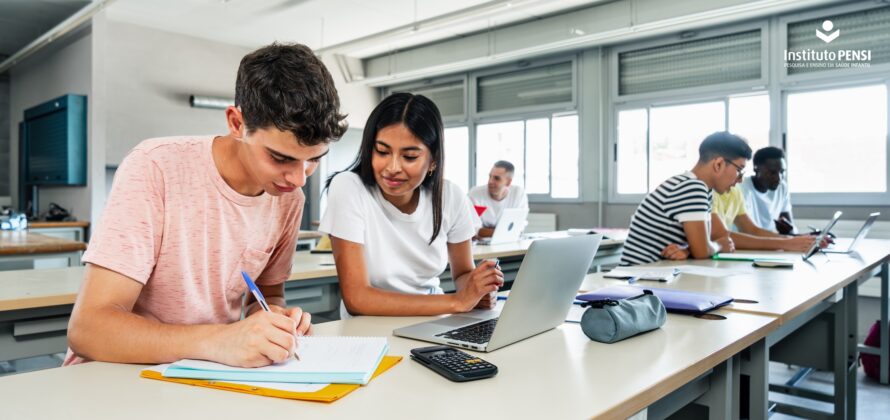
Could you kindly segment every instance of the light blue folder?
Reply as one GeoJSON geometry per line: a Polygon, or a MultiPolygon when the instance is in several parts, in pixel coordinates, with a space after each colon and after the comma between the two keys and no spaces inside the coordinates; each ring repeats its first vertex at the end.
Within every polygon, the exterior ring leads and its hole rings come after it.
{"type": "MultiPolygon", "coordinates": [[[[388,343],[380,347],[374,347],[380,351],[375,356],[370,354],[372,363],[363,363],[362,369],[353,371],[348,370],[318,371],[319,363],[313,363],[311,358],[307,358],[301,354],[303,360],[290,362],[297,369],[285,371],[281,370],[272,371],[262,368],[255,368],[235,369],[220,365],[222,369],[204,368],[195,368],[174,363],[163,372],[164,377],[250,382],[318,383],[359,384],[363,385],[368,383],[389,347],[388,343]]],[[[326,360],[320,365],[330,367],[332,360],[326,360]]],[[[213,362],[209,365],[218,365],[213,362]]]]}

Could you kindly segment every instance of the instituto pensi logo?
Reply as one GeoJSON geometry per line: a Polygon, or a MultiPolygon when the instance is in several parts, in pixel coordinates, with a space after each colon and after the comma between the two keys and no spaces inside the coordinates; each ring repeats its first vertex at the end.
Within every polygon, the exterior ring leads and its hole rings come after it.
{"type": "Polygon", "coordinates": [[[830,43],[839,36],[840,30],[838,29],[833,32],[831,32],[833,28],[833,22],[830,20],[825,20],[822,25],[822,30],[817,29],[816,32],[817,37],[818,37],[826,43],[830,43]]]}
{"type": "Polygon", "coordinates": [[[821,27],[815,29],[815,36],[825,43],[826,47],[821,50],[810,48],[804,48],[784,51],[785,67],[796,70],[789,70],[789,75],[799,69],[830,68],[865,68],[870,67],[872,49],[846,49],[827,46],[841,36],[841,29],[836,27],[831,19],[822,20],[821,27]]]}

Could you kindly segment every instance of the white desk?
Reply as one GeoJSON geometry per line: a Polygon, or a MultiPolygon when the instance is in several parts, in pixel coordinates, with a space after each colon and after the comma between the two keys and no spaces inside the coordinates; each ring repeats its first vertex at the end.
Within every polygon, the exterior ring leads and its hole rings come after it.
{"type": "Polygon", "coordinates": [[[98,363],[0,377],[0,395],[4,395],[4,416],[15,418],[118,419],[199,418],[397,418],[452,419],[463,416],[474,418],[625,418],[657,404],[661,398],[719,367],[722,363],[775,328],[776,318],[724,311],[725,321],[714,321],[671,315],[662,329],[610,345],[590,341],[576,324],[569,324],[482,356],[500,367],[496,378],[461,384],[448,381],[408,358],[409,350],[427,343],[390,336],[392,329],[426,319],[407,317],[362,317],[316,325],[315,332],[320,335],[380,335],[390,337],[390,354],[405,356],[404,360],[367,386],[330,405],[239,394],[139,378],[141,366],[98,363]]]}
{"type": "MultiPolygon", "coordinates": [[[[869,240],[860,245],[858,254],[846,255],[817,255],[808,263],[798,259],[794,269],[754,269],[749,262],[723,261],[706,261],[658,262],[655,266],[690,265],[739,269],[747,273],[728,277],[707,277],[685,274],[668,283],[638,282],[639,287],[666,288],[713,293],[755,301],[751,303],[736,302],[725,308],[730,311],[774,316],[779,322],[780,327],[751,349],[742,370],[752,375],[752,392],[758,393],[752,401],[753,418],[766,418],[768,361],[771,357],[783,362],[812,367],[835,372],[835,394],[828,396],[779,385],[770,385],[770,390],[795,394],[834,403],[836,418],[855,417],[856,385],[856,368],[851,366],[855,363],[857,348],[855,339],[858,283],[871,277],[874,270],[883,266],[885,273],[890,254],[890,241],[869,240]]],[[[582,290],[591,290],[611,284],[627,284],[622,280],[603,279],[601,274],[590,274],[582,286],[582,290]]],[[[779,404],[778,411],[807,417],[819,415],[804,408],[779,404]]],[[[887,294],[882,295],[882,319],[887,320],[887,294]]],[[[888,352],[888,346],[878,350],[870,349],[874,353],[888,352]]]]}

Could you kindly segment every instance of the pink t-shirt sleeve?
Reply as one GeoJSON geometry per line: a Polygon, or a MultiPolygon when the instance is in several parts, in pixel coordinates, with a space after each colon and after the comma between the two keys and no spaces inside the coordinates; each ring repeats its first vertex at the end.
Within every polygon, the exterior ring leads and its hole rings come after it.
{"type": "Polygon", "coordinates": [[[164,220],[164,186],[162,173],[155,163],[141,150],[135,149],[125,158],[115,174],[113,186],[98,226],[83,257],[86,262],[106,268],[131,278],[143,284],[147,282],[155,266],[162,239],[164,220]]]}

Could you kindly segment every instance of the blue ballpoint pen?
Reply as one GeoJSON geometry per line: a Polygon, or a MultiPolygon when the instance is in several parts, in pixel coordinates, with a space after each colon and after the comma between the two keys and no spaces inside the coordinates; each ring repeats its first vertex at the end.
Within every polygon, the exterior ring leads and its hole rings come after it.
{"type": "MultiPolygon", "coordinates": [[[[242,276],[250,291],[263,310],[267,312],[271,312],[271,311],[266,301],[261,292],[256,285],[250,276],[245,271],[241,271],[242,276]]],[[[296,342],[292,350],[295,360],[300,360],[298,353],[297,355],[296,342]]]]}

